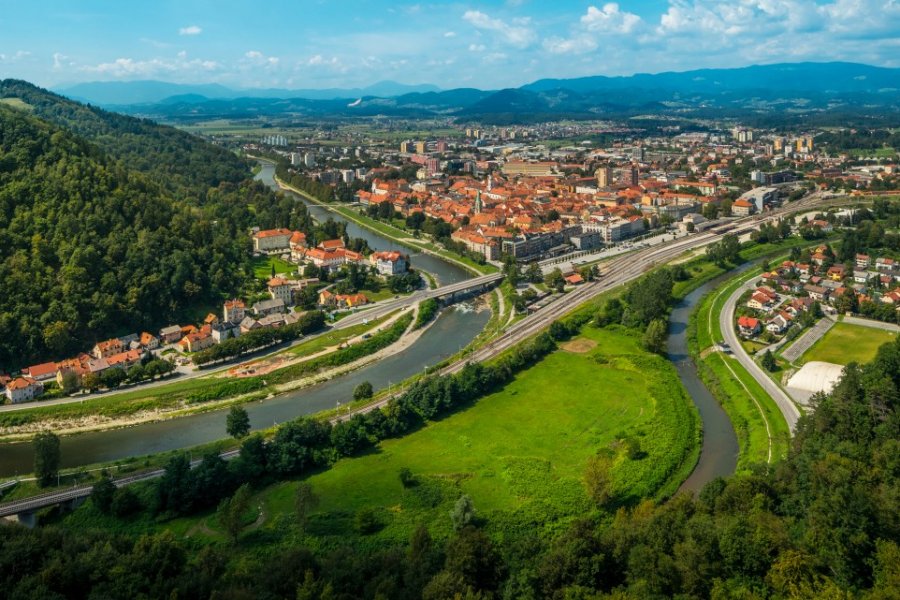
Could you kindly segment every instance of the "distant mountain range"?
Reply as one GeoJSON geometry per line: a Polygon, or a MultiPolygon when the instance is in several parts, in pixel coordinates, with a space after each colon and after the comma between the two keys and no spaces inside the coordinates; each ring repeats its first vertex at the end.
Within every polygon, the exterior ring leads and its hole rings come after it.
{"type": "Polygon", "coordinates": [[[269,98],[299,98],[323,100],[367,96],[395,96],[415,92],[433,92],[441,90],[436,86],[428,84],[416,85],[408,85],[390,81],[382,81],[364,88],[297,89],[293,90],[272,88],[266,89],[233,89],[217,84],[182,84],[148,80],[139,81],[91,82],[78,84],[52,90],[72,99],[102,106],[111,106],[162,103],[172,97],[196,97],[204,99],[269,98]]]}
{"type": "Polygon", "coordinates": [[[388,81],[361,89],[299,90],[230,90],[219,85],[192,86],[154,82],[126,82],[83,84],[62,90],[67,95],[120,111],[169,121],[284,116],[367,116],[380,115],[402,117],[449,116],[500,123],[517,123],[554,118],[610,118],[662,113],[698,118],[728,115],[802,114],[816,118],[826,115],[831,121],[846,113],[896,119],[900,108],[900,70],[850,63],[790,63],[729,69],[709,69],[616,77],[595,76],[571,79],[544,79],[516,88],[497,90],[460,89],[442,90],[429,85],[409,86],[388,81]]]}

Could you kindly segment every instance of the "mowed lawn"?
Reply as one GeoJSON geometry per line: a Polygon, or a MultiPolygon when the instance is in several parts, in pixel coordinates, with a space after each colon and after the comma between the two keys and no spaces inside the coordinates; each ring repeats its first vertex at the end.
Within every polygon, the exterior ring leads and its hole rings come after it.
{"type": "MultiPolygon", "coordinates": [[[[587,327],[572,351],[560,349],[517,377],[512,383],[463,410],[403,438],[383,442],[368,455],[342,460],[330,469],[307,478],[321,502],[308,531],[314,537],[353,536],[353,516],[362,508],[375,510],[384,528],[376,535],[405,541],[416,524],[424,521],[434,533],[450,532],[449,510],[462,492],[470,495],[478,512],[494,527],[553,526],[582,514],[591,508],[581,480],[588,458],[602,449],[611,449],[616,456],[613,472],[615,495],[623,501],[655,495],[667,482],[672,490],[690,472],[699,446],[696,415],[669,362],[639,349],[635,335],[622,331],[587,327]],[[639,441],[643,456],[628,459],[620,441],[628,437],[639,441]],[[409,468],[420,483],[404,489],[398,475],[402,468],[409,468]]],[[[290,513],[297,482],[285,482],[264,491],[261,500],[270,514],[290,513]]]]}
{"type": "MultiPolygon", "coordinates": [[[[297,265],[288,262],[276,256],[261,256],[252,258],[252,263],[254,271],[254,276],[258,279],[263,279],[268,280],[272,274],[272,267],[274,264],[276,276],[284,274],[290,275],[296,273],[297,269],[297,265]]],[[[295,274],[294,276],[289,278],[296,278],[295,274]]]]}
{"type": "Polygon", "coordinates": [[[842,365],[846,365],[853,361],[863,365],[874,358],[880,346],[896,339],[896,333],[845,323],[837,323],[801,357],[800,362],[820,361],[842,365]]]}

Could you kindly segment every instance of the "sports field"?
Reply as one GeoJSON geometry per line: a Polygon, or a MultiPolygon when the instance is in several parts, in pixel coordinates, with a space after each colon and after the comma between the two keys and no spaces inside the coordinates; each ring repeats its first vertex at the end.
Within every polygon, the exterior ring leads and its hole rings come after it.
{"type": "Polygon", "coordinates": [[[875,356],[878,349],[881,345],[896,339],[896,334],[887,331],[845,323],[837,323],[797,361],[802,364],[812,361],[820,361],[843,365],[847,365],[851,362],[862,364],[869,362],[875,356]]]}

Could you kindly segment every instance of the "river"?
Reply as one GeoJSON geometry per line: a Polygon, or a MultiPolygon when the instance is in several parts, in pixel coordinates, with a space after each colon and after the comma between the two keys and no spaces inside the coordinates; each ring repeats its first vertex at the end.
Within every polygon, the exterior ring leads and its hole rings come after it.
{"type": "Polygon", "coordinates": [[[312,217],[317,221],[321,222],[330,218],[347,224],[347,232],[350,237],[364,238],[372,249],[382,251],[397,250],[409,255],[411,264],[416,268],[429,272],[436,277],[440,285],[447,285],[465,280],[473,276],[464,269],[455,264],[435,256],[412,250],[378,234],[362,227],[329,210],[322,206],[309,201],[301,195],[281,189],[275,181],[275,168],[273,164],[260,160],[261,170],[254,178],[263,182],[274,190],[282,191],[306,205],[312,217]]]}
{"type": "Polygon", "coordinates": [[[727,273],[695,289],[674,308],[670,316],[668,355],[676,367],[680,380],[698,409],[702,422],[703,438],[699,460],[691,474],[682,484],[678,491],[699,492],[705,484],[717,477],[727,477],[735,472],[739,450],[736,434],[729,418],[721,406],[700,379],[695,365],[688,351],[687,331],[690,316],[703,296],[729,278],[733,277],[735,273],[727,273]]]}

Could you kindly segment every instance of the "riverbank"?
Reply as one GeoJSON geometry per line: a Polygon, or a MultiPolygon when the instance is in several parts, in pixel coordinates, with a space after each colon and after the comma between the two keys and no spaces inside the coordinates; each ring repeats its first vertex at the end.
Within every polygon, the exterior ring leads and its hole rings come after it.
{"type": "MultiPolygon", "coordinates": [[[[278,395],[317,385],[366,366],[388,355],[405,350],[417,341],[434,321],[417,330],[411,331],[408,325],[414,321],[417,308],[411,312],[403,311],[384,321],[373,323],[366,331],[379,327],[384,329],[386,333],[400,320],[408,321],[400,337],[373,353],[365,355],[348,363],[280,383],[269,383],[262,381],[263,387],[251,392],[194,404],[169,407],[162,406],[139,408],[154,401],[155,397],[151,395],[134,405],[134,411],[129,413],[83,414],[65,415],[72,412],[66,404],[57,410],[58,416],[49,415],[43,418],[18,425],[6,425],[0,428],[0,442],[7,443],[28,440],[37,432],[49,429],[62,436],[132,427],[136,425],[173,419],[215,411],[237,404],[271,399],[278,395]]],[[[280,368],[263,375],[276,379],[281,372],[328,357],[354,344],[364,343],[369,333],[358,333],[355,337],[314,353],[285,362],[280,368]]],[[[259,380],[258,376],[236,380],[259,380]]],[[[53,412],[54,407],[45,407],[44,412],[53,412]]],[[[85,408],[78,405],[78,412],[83,413],[85,408]]],[[[221,378],[223,374],[217,374],[210,377],[221,378]]]]}
{"type": "Polygon", "coordinates": [[[285,182],[274,174],[275,181],[282,189],[290,191],[321,207],[336,213],[359,226],[381,235],[405,247],[434,256],[453,263],[476,275],[482,275],[498,272],[497,268],[490,264],[481,265],[463,257],[439,248],[431,243],[419,241],[411,237],[409,233],[382,222],[369,218],[346,206],[326,203],[305,192],[285,182]]]}

